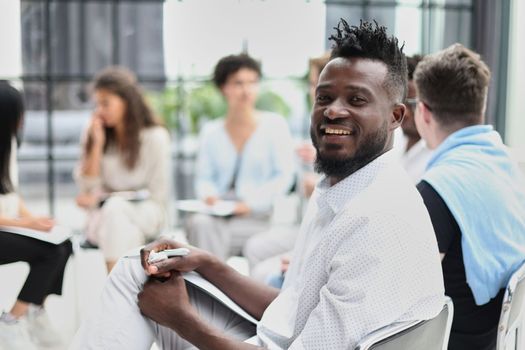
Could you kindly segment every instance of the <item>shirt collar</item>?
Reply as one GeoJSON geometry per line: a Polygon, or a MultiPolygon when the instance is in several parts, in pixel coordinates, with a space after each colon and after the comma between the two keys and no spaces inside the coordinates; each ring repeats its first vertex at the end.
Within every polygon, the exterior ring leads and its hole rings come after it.
{"type": "Polygon", "coordinates": [[[346,205],[346,203],[355,197],[369,186],[380,172],[383,169],[391,162],[394,155],[391,150],[386,152],[346,178],[331,186],[328,178],[324,175],[317,185],[315,190],[318,192],[317,201],[318,208],[330,208],[335,215],[346,205]]]}

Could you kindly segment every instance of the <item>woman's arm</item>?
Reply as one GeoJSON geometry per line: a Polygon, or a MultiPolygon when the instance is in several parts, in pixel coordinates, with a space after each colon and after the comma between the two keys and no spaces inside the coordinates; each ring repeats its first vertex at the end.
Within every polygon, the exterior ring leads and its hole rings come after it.
{"type": "Polygon", "coordinates": [[[169,198],[171,191],[170,179],[171,171],[171,141],[168,131],[163,127],[155,127],[155,130],[149,130],[148,139],[144,139],[141,147],[145,147],[141,151],[149,158],[148,161],[143,163],[149,168],[147,171],[147,188],[150,192],[151,198],[163,206],[165,206],[169,198]]]}
{"type": "Polygon", "coordinates": [[[19,207],[18,214],[20,218],[29,218],[33,217],[32,213],[29,211],[25,204],[24,200],[19,196],[19,207]]]}
{"type": "Polygon", "coordinates": [[[50,218],[46,217],[39,217],[33,216],[26,206],[22,198],[19,198],[18,211],[18,217],[12,218],[0,215],[0,226],[12,226],[32,229],[42,231],[48,231],[52,229],[55,224],[54,220],[50,218]]]}
{"type": "Polygon", "coordinates": [[[90,148],[86,150],[82,161],[81,172],[81,176],[92,177],[98,177],[100,174],[100,163],[104,149],[105,139],[105,134],[102,120],[98,116],[94,115],[92,118],[91,123],[89,127],[87,136],[90,141],[90,148]]]}
{"type": "Polygon", "coordinates": [[[51,230],[55,224],[54,220],[46,217],[29,217],[11,218],[0,216],[0,226],[12,226],[31,229],[42,231],[46,231],[46,232],[51,230]]]}

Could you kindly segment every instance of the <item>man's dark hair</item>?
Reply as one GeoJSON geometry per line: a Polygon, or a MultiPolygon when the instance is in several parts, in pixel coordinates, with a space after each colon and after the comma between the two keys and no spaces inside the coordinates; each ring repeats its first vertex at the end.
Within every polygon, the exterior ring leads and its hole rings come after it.
{"type": "Polygon", "coordinates": [[[413,76],[416,68],[418,64],[423,58],[423,56],[419,55],[415,55],[407,57],[406,58],[407,62],[408,78],[409,81],[413,80],[413,76]]]}
{"type": "Polygon", "coordinates": [[[231,55],[221,58],[215,67],[213,77],[213,81],[216,86],[220,88],[225,84],[229,76],[236,73],[238,71],[243,68],[246,68],[255,71],[260,78],[261,74],[261,67],[259,63],[247,54],[241,54],[237,55],[231,55]]]}
{"type": "Polygon", "coordinates": [[[331,58],[341,57],[346,58],[358,57],[381,61],[387,66],[388,73],[384,83],[384,86],[391,98],[400,102],[404,100],[406,96],[407,86],[407,68],[405,55],[403,53],[403,46],[399,47],[397,38],[387,35],[385,26],[379,26],[377,22],[372,23],[365,21],[361,21],[359,27],[355,26],[349,26],[345,19],[340,19],[338,26],[334,28],[337,31],[335,35],[331,35],[329,39],[334,41],[331,58]]]}
{"type": "Polygon", "coordinates": [[[460,44],[455,44],[439,52],[425,57],[418,65],[414,74],[414,78],[419,98],[429,109],[439,123],[443,126],[450,126],[456,124],[463,126],[482,124],[490,78],[490,70],[477,53],[473,52],[460,44]]]}

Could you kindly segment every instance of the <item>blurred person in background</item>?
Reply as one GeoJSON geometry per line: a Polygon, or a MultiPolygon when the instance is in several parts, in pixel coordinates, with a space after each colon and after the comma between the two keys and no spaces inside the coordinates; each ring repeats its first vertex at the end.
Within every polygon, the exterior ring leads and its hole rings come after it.
{"type": "MultiPolygon", "coordinates": [[[[1,226],[10,226],[49,232],[56,223],[52,218],[32,215],[18,193],[17,148],[17,134],[21,128],[24,111],[22,95],[7,82],[0,82],[0,265],[23,261],[29,263],[30,271],[13,307],[7,312],[3,312],[0,317],[0,350],[30,350],[40,348],[61,349],[63,345],[60,335],[53,329],[43,305],[47,296],[51,294],[61,295],[65,267],[72,250],[70,240],[57,245],[6,231],[1,226]]],[[[4,279],[0,284],[9,284],[4,279]]]]}
{"type": "MultiPolygon", "coordinates": [[[[274,227],[268,232],[262,232],[250,238],[244,247],[243,254],[248,260],[250,267],[250,275],[257,280],[266,281],[276,287],[280,287],[289,264],[289,259],[299,231],[299,224],[295,223],[291,226],[274,227]]],[[[301,143],[296,149],[296,155],[299,160],[298,183],[298,188],[301,204],[297,214],[302,217],[306,204],[314,189],[319,176],[314,170],[316,151],[310,139],[301,143]]],[[[321,71],[330,59],[330,53],[328,52],[323,55],[309,60],[308,83],[308,105],[312,105],[315,99],[315,91],[321,71]]],[[[308,129],[311,127],[308,122],[308,129]]]]}
{"type": "Polygon", "coordinates": [[[80,192],[76,199],[77,205],[88,210],[87,238],[91,244],[99,245],[104,255],[109,272],[120,256],[130,249],[142,244],[158,235],[167,222],[167,205],[170,194],[170,138],[167,129],[156,119],[146,101],[134,75],[128,70],[118,67],[110,67],[99,73],[95,78],[93,84],[93,94],[96,107],[83,141],[83,154],[79,165],[75,171],[75,176],[80,192]]]}
{"type": "Polygon", "coordinates": [[[395,134],[394,151],[399,157],[402,165],[417,185],[424,173],[429,160],[433,152],[426,146],[426,142],[421,137],[416,127],[415,120],[415,109],[417,104],[415,84],[413,80],[413,75],[418,63],[422,60],[423,56],[417,55],[407,57],[408,83],[407,97],[404,102],[407,108],[401,127],[395,134]]]}
{"type": "Polygon", "coordinates": [[[496,348],[498,327],[505,288],[511,276],[525,261],[525,180],[517,164],[502,141],[498,132],[490,125],[485,125],[485,112],[490,76],[490,71],[479,55],[459,44],[455,44],[442,51],[426,57],[418,64],[414,76],[418,97],[416,123],[419,134],[434,151],[421,182],[417,185],[430,215],[440,250],[446,295],[450,296],[454,304],[454,313],[449,344],[451,350],[487,350],[496,348]]]}
{"type": "Polygon", "coordinates": [[[197,197],[209,205],[214,205],[220,200],[229,200],[235,203],[232,217],[219,217],[200,213],[192,215],[186,222],[186,231],[191,244],[209,251],[223,259],[240,253],[246,241],[254,234],[268,230],[274,201],[278,197],[286,194],[291,188],[294,178],[293,144],[287,123],[281,115],[256,110],[255,105],[257,99],[261,69],[259,63],[246,54],[228,56],[219,60],[214,70],[213,81],[227,102],[227,111],[224,118],[208,122],[201,131],[195,182],[197,197]]]}

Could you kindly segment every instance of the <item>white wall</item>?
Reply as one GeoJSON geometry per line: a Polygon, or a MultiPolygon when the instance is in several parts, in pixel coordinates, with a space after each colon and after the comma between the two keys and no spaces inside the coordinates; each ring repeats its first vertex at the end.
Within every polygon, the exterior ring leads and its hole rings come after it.
{"type": "Polygon", "coordinates": [[[0,0],[0,46],[1,50],[0,59],[0,78],[10,78],[19,76],[22,70],[21,49],[21,32],[20,1],[16,0],[0,0]]]}
{"type": "Polygon", "coordinates": [[[525,54],[525,21],[522,20],[525,15],[525,1],[519,0],[512,0],[509,46],[510,50],[509,61],[509,77],[507,89],[508,93],[507,106],[506,133],[506,143],[517,151],[518,155],[525,162],[525,107],[523,103],[525,96],[525,66],[524,62],[525,54]]]}

